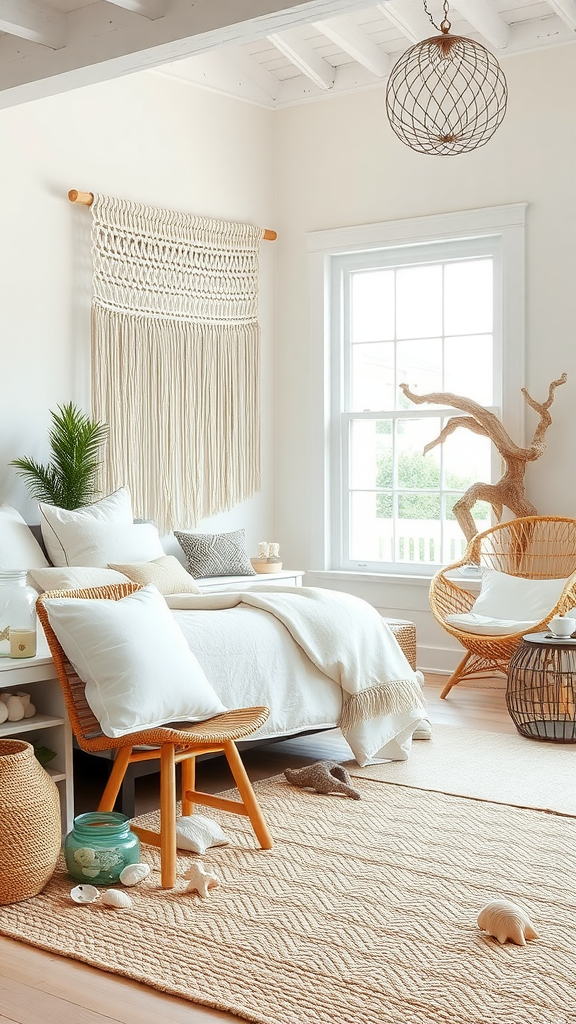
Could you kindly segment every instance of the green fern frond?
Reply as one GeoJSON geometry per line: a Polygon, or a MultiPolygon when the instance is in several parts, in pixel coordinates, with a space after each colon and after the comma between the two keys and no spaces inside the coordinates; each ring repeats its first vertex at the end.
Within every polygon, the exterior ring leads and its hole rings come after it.
{"type": "Polygon", "coordinates": [[[74,509],[91,503],[97,497],[96,478],[100,462],[101,449],[107,438],[108,430],[106,425],[92,419],[70,402],[50,412],[53,424],[49,434],[51,460],[47,465],[43,465],[30,458],[15,459],[10,463],[24,479],[33,498],[67,509],[74,509]]]}

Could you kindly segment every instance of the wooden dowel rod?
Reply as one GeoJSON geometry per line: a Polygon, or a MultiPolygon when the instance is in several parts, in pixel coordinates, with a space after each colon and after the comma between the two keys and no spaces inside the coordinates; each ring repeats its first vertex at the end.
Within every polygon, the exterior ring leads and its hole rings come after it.
{"type": "MultiPolygon", "coordinates": [[[[72,188],[68,193],[69,202],[78,203],[90,207],[95,199],[93,193],[81,191],[72,188]]],[[[277,237],[277,232],[271,229],[262,229],[262,238],[265,240],[275,240],[277,237]]]]}
{"type": "Polygon", "coordinates": [[[94,200],[94,195],[90,192],[84,192],[72,189],[68,193],[69,202],[78,203],[87,206],[91,206],[94,200]]]}

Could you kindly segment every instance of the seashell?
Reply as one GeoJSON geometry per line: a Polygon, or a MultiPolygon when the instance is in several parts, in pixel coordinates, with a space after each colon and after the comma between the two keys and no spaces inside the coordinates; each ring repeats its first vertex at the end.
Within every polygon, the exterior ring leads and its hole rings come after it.
{"type": "Polygon", "coordinates": [[[6,703],[0,700],[0,725],[8,718],[8,709],[6,703]]]}
{"type": "Polygon", "coordinates": [[[120,874],[119,879],[122,884],[126,886],[134,886],[150,874],[150,866],[145,863],[138,863],[127,865],[120,874]]]}
{"type": "Polygon", "coordinates": [[[96,867],[91,867],[93,868],[85,867],[82,868],[82,874],[87,877],[91,877],[93,878],[97,877],[100,873],[100,866],[96,867]]]}
{"type": "Polygon", "coordinates": [[[220,880],[217,875],[205,869],[202,861],[197,861],[185,872],[184,876],[188,881],[188,885],[185,892],[196,893],[202,897],[207,896],[209,889],[216,887],[220,885],[220,880]]]}
{"type": "Polygon", "coordinates": [[[109,889],[101,896],[101,904],[112,907],[116,909],[127,909],[132,907],[132,900],[130,896],[122,890],[113,889],[109,889]]]}
{"type": "Polygon", "coordinates": [[[10,692],[6,692],[1,693],[0,696],[0,701],[6,704],[10,698],[14,696],[14,694],[10,692]]]}
{"type": "Polygon", "coordinates": [[[95,886],[88,884],[79,884],[70,891],[70,895],[73,901],[80,904],[95,902],[100,896],[100,891],[95,886]]]}
{"type": "Polygon", "coordinates": [[[477,920],[478,926],[496,939],[502,945],[508,940],[522,946],[526,944],[526,939],[539,938],[526,912],[521,907],[507,900],[497,900],[489,903],[482,909],[477,920]]]}

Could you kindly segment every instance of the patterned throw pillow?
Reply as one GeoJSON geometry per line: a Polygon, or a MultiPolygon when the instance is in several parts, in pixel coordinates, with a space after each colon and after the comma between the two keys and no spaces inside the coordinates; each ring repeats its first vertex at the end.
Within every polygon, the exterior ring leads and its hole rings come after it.
{"type": "Polygon", "coordinates": [[[233,532],[221,534],[195,534],[175,531],[174,535],[182,548],[187,560],[188,570],[194,578],[216,576],[239,575],[251,576],[256,575],[246,551],[245,530],[240,529],[233,532]]]}

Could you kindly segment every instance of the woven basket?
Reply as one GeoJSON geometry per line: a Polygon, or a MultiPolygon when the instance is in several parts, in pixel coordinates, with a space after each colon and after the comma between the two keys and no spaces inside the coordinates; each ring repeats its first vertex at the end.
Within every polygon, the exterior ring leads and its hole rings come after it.
{"type": "Polygon", "coordinates": [[[52,875],[59,855],[61,843],[61,827],[59,794],[55,784],[36,759],[32,745],[16,739],[3,739],[0,743],[0,904],[14,903],[33,897],[42,890],[52,875]]]}

